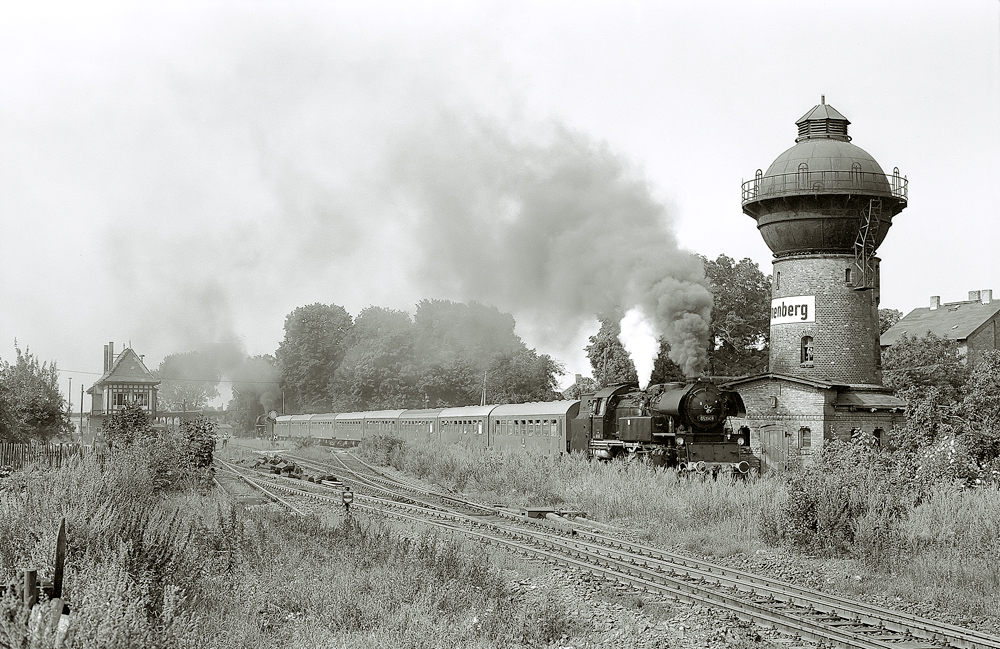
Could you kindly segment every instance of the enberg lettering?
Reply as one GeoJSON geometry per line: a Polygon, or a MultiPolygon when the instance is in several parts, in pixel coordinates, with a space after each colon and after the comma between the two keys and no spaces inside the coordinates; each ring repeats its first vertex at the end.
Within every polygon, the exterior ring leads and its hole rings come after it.
{"type": "Polygon", "coordinates": [[[772,309],[772,320],[781,317],[792,317],[801,315],[800,319],[804,321],[808,319],[808,305],[804,304],[786,305],[783,301],[780,306],[777,306],[772,309]]]}

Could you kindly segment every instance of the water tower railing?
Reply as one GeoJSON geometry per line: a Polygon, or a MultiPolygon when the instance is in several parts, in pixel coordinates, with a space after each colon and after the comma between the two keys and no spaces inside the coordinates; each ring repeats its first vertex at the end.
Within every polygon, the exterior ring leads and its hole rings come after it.
{"type": "Polygon", "coordinates": [[[853,192],[882,195],[890,195],[905,202],[908,198],[908,180],[900,175],[897,167],[890,177],[883,173],[854,171],[812,170],[765,176],[757,174],[753,180],[742,183],[742,204],[780,195],[794,195],[853,192]]]}

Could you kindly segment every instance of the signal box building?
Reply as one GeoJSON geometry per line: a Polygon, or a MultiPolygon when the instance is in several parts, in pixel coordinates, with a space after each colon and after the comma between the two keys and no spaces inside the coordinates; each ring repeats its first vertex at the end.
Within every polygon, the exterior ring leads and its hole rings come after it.
{"type": "Polygon", "coordinates": [[[939,296],[931,296],[929,307],[914,309],[881,336],[881,346],[883,350],[892,346],[904,335],[920,337],[930,333],[957,341],[960,352],[971,366],[976,365],[985,351],[1000,349],[1000,302],[992,299],[992,289],[969,291],[967,301],[955,302],[942,304],[939,296]]]}
{"type": "Polygon", "coordinates": [[[156,418],[157,396],[157,387],[160,383],[145,366],[141,356],[128,346],[116,357],[113,342],[104,346],[104,373],[87,392],[91,397],[91,408],[88,425],[91,441],[103,430],[104,421],[128,403],[137,402],[149,413],[151,421],[156,418]]]}
{"type": "Polygon", "coordinates": [[[851,142],[847,119],[823,100],[796,123],[799,132],[794,145],[776,158],[766,172],[759,170],[742,187],[742,210],[756,221],[758,230],[773,253],[769,372],[728,383],[741,394],[748,416],[734,425],[750,428],[752,442],[765,469],[786,467],[821,448],[825,441],[864,433],[879,437],[902,421],[905,404],[882,386],[878,317],[880,265],[876,252],[897,215],[907,206],[907,182],[896,169],[888,176],[871,155],[851,142]]]}

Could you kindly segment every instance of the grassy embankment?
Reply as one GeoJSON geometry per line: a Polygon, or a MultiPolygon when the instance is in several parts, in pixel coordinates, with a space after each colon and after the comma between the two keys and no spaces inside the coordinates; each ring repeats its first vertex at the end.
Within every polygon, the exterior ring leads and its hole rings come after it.
{"type": "MultiPolygon", "coordinates": [[[[391,647],[500,647],[537,646],[574,630],[567,611],[542,594],[533,601],[514,594],[504,582],[502,567],[464,551],[461,543],[418,529],[406,535],[377,523],[361,524],[262,512],[246,513],[209,488],[197,475],[173,474],[165,481],[163,468],[148,453],[137,450],[109,458],[103,466],[92,459],[53,471],[16,473],[0,485],[4,506],[0,511],[0,565],[4,578],[13,577],[18,569],[37,566],[50,579],[59,518],[67,517],[68,549],[64,595],[72,609],[72,621],[63,647],[391,647]]],[[[53,647],[56,640],[50,627],[27,635],[15,598],[0,598],[0,647],[53,647]]]]}
{"type": "MultiPolygon", "coordinates": [[[[50,571],[58,519],[66,516],[70,537],[64,593],[74,612],[65,647],[252,647],[263,646],[384,647],[534,647],[578,630],[566,608],[542,593],[532,599],[509,591],[501,570],[515,566],[510,558],[492,565],[471,545],[420,530],[405,532],[375,523],[362,526],[262,512],[246,514],[203,486],[196,473],[165,472],[161,459],[137,449],[99,464],[90,459],[52,472],[20,472],[1,484],[4,507],[0,509],[0,565],[4,578],[29,565],[50,571]]],[[[977,615],[997,615],[1000,494],[995,488],[968,491],[940,484],[916,491],[872,462],[834,463],[819,470],[744,482],[680,480],[671,472],[638,465],[590,463],[571,456],[555,462],[535,456],[491,454],[476,450],[387,444],[362,450],[407,472],[489,501],[526,505],[553,504],[582,509],[595,518],[641,528],[649,541],[713,555],[751,554],[781,545],[795,555],[841,557],[825,563],[853,578],[833,581],[832,588],[924,598],[958,621],[977,615]]],[[[0,646],[53,647],[51,632],[25,638],[14,601],[0,598],[0,646]]]]}
{"type": "Polygon", "coordinates": [[[644,537],[655,544],[719,556],[764,553],[780,548],[828,575],[826,587],[850,593],[868,593],[926,602],[944,617],[964,621],[980,615],[1000,618],[1000,494],[996,486],[971,490],[948,484],[916,484],[893,468],[892,458],[878,449],[851,446],[812,469],[746,481],[678,479],[676,472],[635,464],[589,462],[576,456],[555,460],[529,455],[509,455],[459,447],[403,446],[389,439],[361,448],[368,458],[483,500],[513,505],[555,505],[582,510],[597,519],[643,530],[644,537]]]}

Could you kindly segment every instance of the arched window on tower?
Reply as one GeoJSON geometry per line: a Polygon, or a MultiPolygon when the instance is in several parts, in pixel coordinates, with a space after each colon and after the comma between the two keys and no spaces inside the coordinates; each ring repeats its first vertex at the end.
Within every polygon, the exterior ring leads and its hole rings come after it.
{"type": "Polygon", "coordinates": [[[806,363],[812,364],[814,360],[814,344],[812,336],[804,336],[801,340],[801,363],[805,364],[806,363]]]}
{"type": "Polygon", "coordinates": [[[859,162],[855,162],[852,164],[851,175],[851,179],[853,187],[858,187],[862,186],[863,176],[862,170],[861,166],[859,162]]]}
{"type": "Polygon", "coordinates": [[[809,178],[808,164],[804,162],[798,165],[797,178],[797,184],[799,189],[810,189],[809,178]]]}

